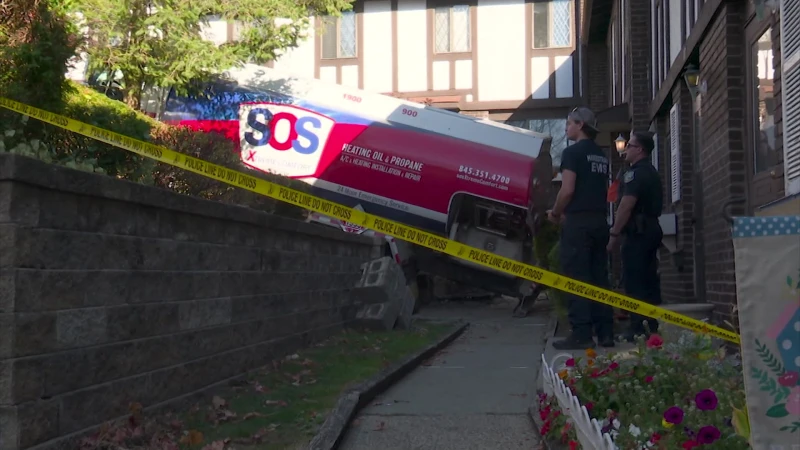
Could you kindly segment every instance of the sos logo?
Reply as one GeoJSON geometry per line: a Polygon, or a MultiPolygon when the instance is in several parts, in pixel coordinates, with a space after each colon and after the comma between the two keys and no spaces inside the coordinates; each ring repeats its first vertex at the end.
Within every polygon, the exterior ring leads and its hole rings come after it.
{"type": "Polygon", "coordinates": [[[244,133],[244,138],[249,145],[256,147],[267,145],[275,150],[282,151],[293,149],[299,153],[305,155],[312,154],[318,150],[320,143],[320,139],[317,134],[322,128],[322,119],[327,118],[304,110],[298,111],[307,114],[300,117],[288,111],[282,111],[274,113],[266,107],[254,107],[249,110],[246,120],[248,127],[255,131],[248,131],[244,133]],[[280,139],[276,134],[276,130],[285,126],[288,131],[280,139]],[[260,137],[255,136],[257,131],[260,137]],[[300,141],[301,136],[305,142],[300,141]],[[263,116],[263,122],[259,120],[263,116]]]}
{"type": "Polygon", "coordinates": [[[240,124],[240,139],[243,162],[260,169],[292,177],[311,176],[316,172],[322,155],[320,149],[324,149],[335,122],[331,118],[297,106],[267,103],[240,104],[239,118],[240,124]]]}

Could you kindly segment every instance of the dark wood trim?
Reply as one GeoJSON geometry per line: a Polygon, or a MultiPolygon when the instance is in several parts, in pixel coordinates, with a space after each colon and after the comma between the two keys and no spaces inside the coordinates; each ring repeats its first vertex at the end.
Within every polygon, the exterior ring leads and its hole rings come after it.
{"type": "Polygon", "coordinates": [[[399,72],[398,51],[398,4],[399,0],[390,0],[391,10],[391,41],[392,63],[392,92],[397,92],[399,83],[398,70],[399,72]]]}
{"type": "Polygon", "coordinates": [[[532,84],[532,68],[533,46],[533,11],[532,0],[526,0],[524,9],[525,17],[525,32],[527,43],[525,46],[525,88],[524,90],[526,99],[531,97],[533,93],[532,84]]]}
{"type": "Polygon", "coordinates": [[[593,5],[593,0],[576,0],[581,2],[581,10],[580,19],[579,23],[581,24],[580,30],[582,31],[585,30],[585,33],[578,33],[577,36],[580,36],[580,43],[588,47],[589,39],[591,22],[593,5]]]}
{"type": "MultiPolygon", "coordinates": [[[[364,2],[361,1],[357,3],[359,8],[354,5],[356,16],[356,47],[357,65],[358,63],[357,72],[358,79],[357,84],[358,89],[364,89],[364,70],[365,66],[364,61],[364,2]]],[[[339,67],[338,71],[341,71],[341,67],[339,67]]],[[[340,75],[337,76],[341,79],[340,75]]]]}
{"type": "Polygon", "coordinates": [[[477,101],[469,102],[463,101],[459,103],[459,108],[464,111],[478,111],[501,110],[535,110],[549,108],[571,108],[575,107],[576,98],[560,98],[542,99],[534,100],[530,98],[522,101],[513,100],[505,101],[477,101]]]}
{"type": "Polygon", "coordinates": [[[471,26],[473,31],[471,35],[472,65],[472,90],[473,100],[476,101],[479,99],[478,76],[478,64],[479,60],[478,43],[478,29],[477,0],[470,0],[474,1],[474,5],[471,6],[470,13],[471,26]]]}
{"type": "MultiPolygon", "coordinates": [[[[683,71],[687,61],[700,43],[717,13],[724,2],[723,0],[707,0],[704,4],[700,15],[690,35],[685,41],[683,48],[679,53],[670,67],[666,77],[655,97],[651,103],[648,120],[652,121],[655,116],[657,116],[664,106],[667,99],[671,97],[671,92],[676,82],[681,81],[683,71]]],[[[669,51],[667,51],[665,56],[669,56],[669,51]]]]}

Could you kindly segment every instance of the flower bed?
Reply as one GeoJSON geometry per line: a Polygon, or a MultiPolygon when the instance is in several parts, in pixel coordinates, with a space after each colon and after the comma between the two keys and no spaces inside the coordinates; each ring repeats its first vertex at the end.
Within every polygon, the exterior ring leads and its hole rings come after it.
{"type": "Polygon", "coordinates": [[[543,423],[539,432],[549,440],[561,442],[571,450],[582,448],[616,448],[624,450],[655,449],[690,449],[694,448],[736,450],[749,449],[744,387],[740,363],[736,357],[726,355],[724,349],[715,349],[708,337],[686,333],[680,336],[677,342],[666,344],[657,334],[639,342],[638,349],[628,358],[616,356],[599,356],[592,350],[587,350],[585,357],[569,359],[551,382],[552,388],[539,396],[539,416],[543,423]]]}

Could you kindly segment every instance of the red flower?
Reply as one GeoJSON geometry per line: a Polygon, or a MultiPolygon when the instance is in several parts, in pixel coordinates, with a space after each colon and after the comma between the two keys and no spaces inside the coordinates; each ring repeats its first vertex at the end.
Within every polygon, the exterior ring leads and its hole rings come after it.
{"type": "Polygon", "coordinates": [[[661,348],[664,343],[664,341],[660,336],[656,334],[652,334],[648,339],[646,343],[646,344],[648,348],[661,348]]]}
{"type": "Polygon", "coordinates": [[[618,368],[619,366],[620,365],[616,362],[612,362],[609,366],[609,367],[610,370],[614,370],[618,368]]]}
{"type": "Polygon", "coordinates": [[[573,358],[571,358],[566,361],[566,366],[569,367],[575,367],[575,359],[573,358]]]}
{"type": "Polygon", "coordinates": [[[661,436],[657,433],[653,433],[653,434],[650,439],[651,444],[652,443],[655,443],[659,441],[661,438],[661,436]]]}
{"type": "Polygon", "coordinates": [[[693,440],[687,440],[689,441],[685,441],[682,445],[683,449],[688,450],[692,449],[696,447],[699,447],[700,445],[699,443],[693,440]]]}
{"type": "Polygon", "coordinates": [[[653,382],[653,376],[646,376],[644,381],[646,382],[644,383],[648,383],[648,384],[653,382]]]}
{"type": "Polygon", "coordinates": [[[798,380],[800,376],[797,372],[786,372],[778,378],[778,383],[782,386],[787,387],[791,387],[797,384],[798,380]]]}
{"type": "Polygon", "coordinates": [[[568,442],[569,448],[569,450],[577,450],[578,448],[578,442],[572,440],[568,442]]]}
{"type": "Polygon", "coordinates": [[[591,411],[593,407],[593,403],[589,402],[584,405],[586,407],[587,411],[591,411]]]}

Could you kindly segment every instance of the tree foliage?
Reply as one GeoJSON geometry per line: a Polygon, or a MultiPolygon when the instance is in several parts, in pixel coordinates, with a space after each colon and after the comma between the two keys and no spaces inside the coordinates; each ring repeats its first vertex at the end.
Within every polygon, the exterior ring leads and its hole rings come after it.
{"type": "Polygon", "coordinates": [[[82,16],[82,24],[89,32],[84,48],[89,58],[89,71],[122,74],[122,91],[129,106],[139,107],[144,86],[172,87],[185,92],[193,82],[202,81],[215,73],[244,62],[263,63],[274,59],[284,50],[297,46],[305,36],[313,15],[339,15],[341,11],[351,9],[351,0],[198,0],[189,2],[184,0],[75,0],[75,12],[82,16]],[[220,45],[203,38],[203,31],[213,16],[235,23],[239,32],[236,40],[220,45]]]}
{"type": "Polygon", "coordinates": [[[64,74],[79,42],[79,37],[74,26],[67,17],[66,12],[71,6],[68,0],[0,0],[0,95],[5,96],[41,107],[50,108],[57,108],[62,105],[63,95],[68,89],[64,74]]]}

